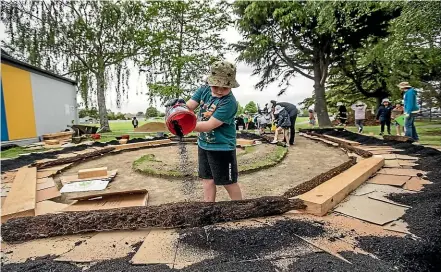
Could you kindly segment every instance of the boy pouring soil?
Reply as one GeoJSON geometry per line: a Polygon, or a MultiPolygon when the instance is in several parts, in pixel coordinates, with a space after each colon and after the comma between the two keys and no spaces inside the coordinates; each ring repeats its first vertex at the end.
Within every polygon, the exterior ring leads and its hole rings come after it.
{"type": "Polygon", "coordinates": [[[232,200],[241,200],[242,196],[241,189],[237,183],[238,179],[238,172],[236,156],[236,130],[234,121],[238,107],[237,102],[233,94],[231,89],[240,87],[236,80],[236,68],[234,64],[224,61],[220,61],[212,64],[210,74],[207,79],[208,84],[200,87],[186,104],[189,109],[193,111],[199,106],[198,121],[194,130],[195,132],[199,132],[198,141],[198,154],[199,176],[202,179],[204,192],[204,201],[209,202],[215,202],[217,186],[224,186],[232,200]]]}

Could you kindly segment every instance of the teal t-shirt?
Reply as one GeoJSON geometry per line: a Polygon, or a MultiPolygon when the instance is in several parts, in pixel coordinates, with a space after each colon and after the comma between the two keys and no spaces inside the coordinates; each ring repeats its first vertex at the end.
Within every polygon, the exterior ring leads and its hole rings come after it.
{"type": "Polygon", "coordinates": [[[235,150],[236,146],[236,129],[234,121],[237,110],[237,102],[232,92],[221,98],[212,96],[211,90],[210,86],[204,85],[197,90],[191,99],[199,103],[200,107],[198,118],[199,121],[207,121],[212,116],[224,124],[209,132],[199,132],[198,145],[203,149],[213,151],[226,151],[235,150]]]}

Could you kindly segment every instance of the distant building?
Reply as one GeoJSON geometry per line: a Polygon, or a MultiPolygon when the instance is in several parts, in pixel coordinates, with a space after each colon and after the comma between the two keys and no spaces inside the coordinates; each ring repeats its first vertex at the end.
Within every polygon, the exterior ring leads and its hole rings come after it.
{"type": "Polygon", "coordinates": [[[65,130],[67,126],[78,122],[77,99],[76,101],[77,93],[76,82],[12,58],[2,50],[1,59],[1,144],[12,143],[21,145],[38,141],[39,137],[44,134],[60,132],[65,130]]]}

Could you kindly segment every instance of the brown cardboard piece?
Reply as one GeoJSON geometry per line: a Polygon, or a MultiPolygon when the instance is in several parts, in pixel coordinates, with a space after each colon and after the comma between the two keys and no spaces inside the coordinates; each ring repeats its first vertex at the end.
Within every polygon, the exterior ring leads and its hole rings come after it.
{"type": "Polygon", "coordinates": [[[58,203],[53,201],[47,200],[46,200],[36,203],[35,216],[46,214],[59,212],[63,209],[69,206],[69,204],[58,203]]]}
{"type": "MultiPolygon", "coordinates": [[[[44,170],[42,171],[37,171],[37,179],[40,179],[53,176],[54,175],[58,172],[57,171],[49,170],[44,170]]],[[[37,182],[38,184],[38,181],[37,182]]]]}
{"type": "Polygon", "coordinates": [[[421,191],[424,187],[425,184],[431,184],[432,182],[418,178],[419,177],[413,177],[405,183],[403,187],[404,189],[414,191],[421,191]]]}
{"type": "Polygon", "coordinates": [[[38,172],[56,171],[54,172],[58,173],[58,171],[61,171],[71,166],[74,163],[68,163],[66,164],[60,165],[48,168],[40,169],[39,168],[38,172]]]}
{"type": "Polygon", "coordinates": [[[83,195],[82,196],[69,198],[69,200],[88,200],[93,198],[102,197],[108,197],[118,195],[140,194],[144,194],[149,192],[145,189],[133,189],[135,190],[117,191],[107,192],[91,194],[83,195]]]}
{"type": "Polygon", "coordinates": [[[62,210],[64,211],[81,211],[98,210],[120,208],[126,207],[143,206],[147,206],[148,194],[146,191],[145,193],[133,194],[123,194],[113,195],[106,197],[99,198],[94,200],[79,200],[73,204],[62,210]]]}
{"type": "Polygon", "coordinates": [[[407,208],[395,205],[372,199],[364,195],[362,196],[350,196],[345,202],[340,204],[334,211],[356,218],[379,225],[383,225],[390,222],[398,219],[403,216],[407,208]]]}
{"type": "Polygon", "coordinates": [[[402,176],[415,176],[415,177],[419,174],[426,174],[426,172],[420,170],[412,169],[407,169],[389,168],[383,168],[385,169],[381,169],[378,173],[383,174],[393,175],[402,176]]]}
{"type": "Polygon", "coordinates": [[[36,196],[36,202],[38,202],[46,200],[55,198],[61,196],[61,194],[57,188],[57,187],[53,186],[55,187],[51,187],[37,191],[36,196]]]}
{"type": "Polygon", "coordinates": [[[52,187],[56,186],[55,185],[54,179],[50,177],[46,177],[48,178],[44,178],[37,181],[37,191],[45,189],[52,187]]]}
{"type": "Polygon", "coordinates": [[[78,262],[93,262],[106,260],[126,257],[130,253],[133,251],[133,245],[142,241],[148,236],[150,230],[137,230],[135,231],[121,231],[101,232],[97,234],[72,250],[55,259],[55,261],[78,262]]]}
{"type": "Polygon", "coordinates": [[[367,181],[369,183],[387,185],[397,186],[399,187],[403,186],[411,177],[412,176],[401,176],[382,174],[377,174],[377,175],[367,181]]]}
{"type": "Polygon", "coordinates": [[[92,234],[85,234],[81,235],[77,235],[63,236],[39,239],[17,244],[12,244],[2,243],[1,246],[3,252],[13,252],[10,254],[2,254],[3,257],[2,262],[9,263],[14,263],[23,262],[27,260],[27,259],[41,257],[49,255],[53,255],[58,256],[67,252],[73,249],[77,243],[85,241],[94,235],[92,234]]]}
{"type": "Polygon", "coordinates": [[[176,230],[164,230],[157,229],[151,230],[149,234],[141,246],[133,257],[131,261],[134,264],[166,264],[170,266],[173,266],[177,250],[178,238],[179,236],[176,230]]]}

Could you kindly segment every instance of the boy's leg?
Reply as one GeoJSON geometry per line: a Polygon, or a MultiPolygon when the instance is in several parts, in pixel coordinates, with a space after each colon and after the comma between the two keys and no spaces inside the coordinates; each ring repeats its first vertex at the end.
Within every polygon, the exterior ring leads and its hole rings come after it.
{"type": "Polygon", "coordinates": [[[384,132],[385,121],[383,120],[380,121],[381,127],[381,134],[385,133],[384,132]]]}
{"type": "Polygon", "coordinates": [[[211,170],[208,159],[208,154],[207,156],[208,151],[205,150],[200,147],[198,147],[198,158],[199,172],[199,176],[202,180],[204,193],[204,201],[207,202],[215,202],[216,192],[216,187],[211,170]]]}
{"type": "Polygon", "coordinates": [[[280,127],[278,128],[276,128],[274,138],[273,143],[278,142],[278,137],[280,129],[280,127]]]}
{"type": "Polygon", "coordinates": [[[231,200],[243,200],[241,190],[238,184],[239,183],[234,183],[229,185],[224,185],[224,187],[228,193],[231,200]]]}
{"type": "Polygon", "coordinates": [[[214,178],[214,184],[220,186],[220,185],[224,186],[232,200],[242,200],[242,194],[239,185],[237,184],[238,176],[238,172],[236,156],[236,149],[231,151],[208,151],[208,160],[210,167],[212,173],[214,178]]]}
{"type": "Polygon", "coordinates": [[[360,129],[361,131],[359,132],[363,132],[364,126],[363,122],[364,124],[364,120],[362,118],[360,121],[360,129]]]}
{"type": "Polygon", "coordinates": [[[213,179],[202,179],[204,194],[204,201],[207,202],[215,202],[216,194],[216,186],[213,179]]]}
{"type": "MultiPolygon", "coordinates": [[[[294,144],[295,138],[295,124],[297,116],[298,115],[293,115],[295,116],[290,117],[291,126],[290,127],[290,133],[289,144],[292,145],[294,144]]],[[[286,143],[288,144],[288,140],[286,143]]]]}

